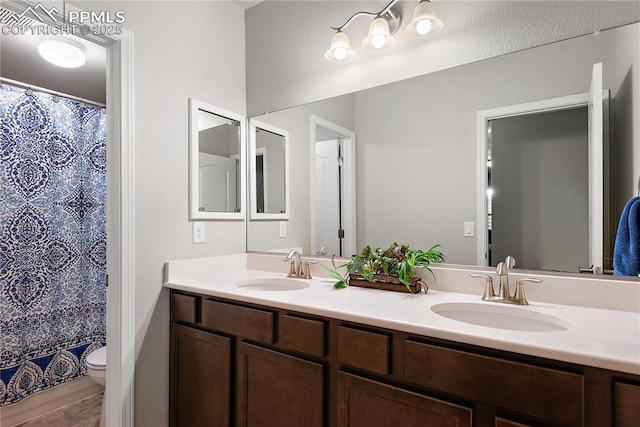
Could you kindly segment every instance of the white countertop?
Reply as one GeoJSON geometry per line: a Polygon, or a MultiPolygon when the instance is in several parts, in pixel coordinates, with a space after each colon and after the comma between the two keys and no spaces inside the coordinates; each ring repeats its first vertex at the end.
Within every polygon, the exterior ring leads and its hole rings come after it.
{"type": "Polygon", "coordinates": [[[529,332],[485,327],[450,319],[434,313],[430,308],[437,304],[452,302],[460,303],[501,304],[481,301],[481,294],[476,295],[430,290],[427,294],[414,295],[354,287],[343,289],[333,289],[334,279],[318,278],[308,280],[310,286],[304,289],[289,291],[267,291],[236,287],[238,281],[262,278],[285,278],[286,274],[228,265],[219,272],[195,271],[193,275],[169,275],[164,285],[168,288],[339,319],[431,337],[590,366],[640,375],[640,313],[544,303],[529,300],[530,305],[514,308],[545,313],[562,318],[571,324],[568,330],[549,332],[529,332]]]}

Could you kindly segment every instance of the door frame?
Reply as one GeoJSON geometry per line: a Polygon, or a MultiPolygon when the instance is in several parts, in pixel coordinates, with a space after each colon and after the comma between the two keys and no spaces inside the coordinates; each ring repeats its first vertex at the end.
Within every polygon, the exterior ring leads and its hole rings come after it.
{"type": "Polygon", "coordinates": [[[317,239],[315,227],[315,147],[318,129],[334,134],[343,140],[343,156],[344,164],[342,202],[344,238],[343,245],[344,254],[356,254],[356,151],[355,147],[356,141],[356,136],[355,132],[315,115],[311,114],[310,119],[310,204],[310,251],[313,252],[317,239]]]}
{"type": "MultiPolygon", "coordinates": [[[[487,133],[489,121],[496,119],[583,107],[587,107],[589,102],[589,92],[579,94],[547,99],[531,102],[511,105],[477,111],[477,179],[476,226],[477,230],[476,243],[476,265],[487,266],[487,186],[488,182],[487,171],[487,148],[488,142],[487,133]]],[[[608,90],[607,95],[604,99],[608,101],[608,90]]]]}
{"type": "Polygon", "coordinates": [[[111,38],[107,48],[107,105],[108,145],[107,166],[107,272],[108,276],[107,301],[107,360],[114,361],[109,363],[107,373],[108,387],[105,392],[107,417],[111,426],[134,427],[134,376],[136,355],[135,350],[135,299],[134,295],[135,277],[135,241],[134,133],[134,73],[133,69],[134,39],[133,33],[125,30],[122,35],[111,38]]]}
{"type": "MultiPolygon", "coordinates": [[[[107,71],[106,75],[107,135],[107,325],[107,359],[111,361],[107,371],[107,381],[109,385],[105,392],[106,408],[109,424],[124,427],[134,427],[134,417],[135,323],[135,303],[134,296],[135,274],[135,241],[134,132],[134,34],[124,28],[121,35],[77,35],[106,48],[107,71]]],[[[26,7],[37,5],[35,0],[3,0],[2,7],[15,13],[22,13],[26,7]]],[[[81,10],[60,0],[56,6],[62,11],[81,10]]],[[[54,24],[58,22],[45,15],[43,23],[54,24]]],[[[58,14],[55,19],[63,19],[58,14]]]]}

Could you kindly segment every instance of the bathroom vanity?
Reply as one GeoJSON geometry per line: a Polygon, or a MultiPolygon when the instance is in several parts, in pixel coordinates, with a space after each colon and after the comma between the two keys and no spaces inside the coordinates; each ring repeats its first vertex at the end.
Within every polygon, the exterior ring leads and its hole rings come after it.
{"type": "Polygon", "coordinates": [[[242,268],[234,270],[210,274],[196,270],[191,277],[169,272],[165,285],[171,289],[171,426],[409,426],[413,425],[444,426],[637,426],[640,419],[640,363],[637,359],[639,313],[533,303],[525,310],[563,317],[568,328],[555,331],[518,331],[474,325],[446,318],[431,310],[441,304],[477,304],[479,296],[437,291],[424,295],[410,295],[359,288],[334,290],[328,278],[303,281],[303,287],[277,291],[277,284],[287,284],[284,274],[242,268]],[[262,281],[273,284],[266,287],[248,286],[262,281]],[[624,331],[607,331],[607,322],[624,331]],[[600,317],[601,327],[594,326],[592,316],[600,317]]]}

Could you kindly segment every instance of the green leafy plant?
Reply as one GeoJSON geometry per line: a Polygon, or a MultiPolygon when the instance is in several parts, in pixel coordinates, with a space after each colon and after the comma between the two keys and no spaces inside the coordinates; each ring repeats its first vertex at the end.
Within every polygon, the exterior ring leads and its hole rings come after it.
{"type": "Polygon", "coordinates": [[[400,245],[395,243],[386,249],[378,248],[373,249],[367,245],[359,255],[353,255],[350,261],[339,266],[335,265],[335,258],[331,258],[333,269],[324,267],[330,276],[336,279],[335,288],[343,288],[347,286],[349,274],[357,274],[374,283],[377,275],[395,276],[411,292],[410,280],[416,276],[415,272],[416,268],[426,268],[435,279],[433,272],[428,266],[432,263],[440,263],[444,261],[444,255],[438,250],[441,244],[436,244],[426,251],[411,248],[406,244],[400,245]],[[346,267],[346,272],[342,275],[337,269],[346,267]]]}

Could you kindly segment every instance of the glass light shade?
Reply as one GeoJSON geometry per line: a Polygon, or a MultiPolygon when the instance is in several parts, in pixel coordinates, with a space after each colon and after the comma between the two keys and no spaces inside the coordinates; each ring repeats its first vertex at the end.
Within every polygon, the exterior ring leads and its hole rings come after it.
{"type": "Polygon", "coordinates": [[[390,34],[388,22],[383,17],[378,17],[371,22],[369,29],[368,35],[362,42],[363,47],[370,50],[385,50],[391,47],[395,44],[395,40],[390,34]]]}
{"type": "Polygon", "coordinates": [[[78,68],[85,64],[86,58],[84,51],[80,45],[64,39],[50,39],[42,42],[38,47],[38,52],[44,59],[53,64],[65,68],[78,68]]]}
{"type": "Polygon", "coordinates": [[[355,52],[351,48],[349,39],[346,33],[339,31],[332,36],[330,47],[325,53],[325,59],[332,62],[341,62],[350,59],[355,56],[355,52]]]}
{"type": "Polygon", "coordinates": [[[423,37],[433,35],[440,31],[443,27],[443,22],[437,18],[433,4],[428,0],[422,0],[416,7],[414,11],[412,20],[404,30],[409,34],[415,37],[423,37]]]}

